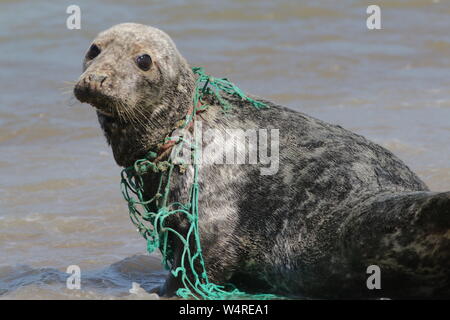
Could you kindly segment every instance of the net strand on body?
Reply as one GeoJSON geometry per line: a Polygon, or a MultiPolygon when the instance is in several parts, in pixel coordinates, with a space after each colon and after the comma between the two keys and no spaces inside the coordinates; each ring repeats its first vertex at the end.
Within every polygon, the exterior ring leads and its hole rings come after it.
{"type": "MultiPolygon", "coordinates": [[[[130,218],[140,234],[147,240],[147,250],[150,254],[158,248],[162,255],[162,263],[175,277],[179,278],[183,286],[176,291],[177,295],[182,298],[217,300],[237,298],[270,299],[275,296],[268,294],[247,294],[230,285],[225,286],[216,284],[209,281],[202,253],[198,223],[199,203],[199,182],[198,147],[196,137],[196,130],[194,125],[194,138],[192,143],[180,137],[168,137],[164,139],[163,144],[172,143],[174,150],[170,151],[177,153],[184,147],[190,148],[192,158],[190,164],[193,171],[193,180],[188,191],[189,197],[187,203],[173,202],[168,204],[173,173],[176,165],[170,156],[167,160],[160,159],[157,152],[150,152],[142,159],[137,160],[134,165],[121,170],[121,191],[128,204],[130,218]],[[145,198],[143,176],[148,173],[159,174],[159,181],[157,191],[150,200],[145,198]],[[183,234],[171,227],[166,222],[172,215],[183,215],[188,223],[187,233],[183,234]],[[174,237],[183,244],[181,257],[176,266],[174,251],[171,245],[170,236],[174,237]]],[[[179,125],[180,129],[187,128],[194,123],[198,112],[206,110],[209,106],[203,102],[206,96],[212,96],[216,98],[225,113],[233,107],[222,95],[223,93],[238,97],[242,100],[248,102],[257,109],[266,108],[266,104],[249,97],[231,82],[224,78],[216,78],[206,75],[203,68],[197,67],[192,69],[197,78],[193,99],[193,108],[179,125]]]]}

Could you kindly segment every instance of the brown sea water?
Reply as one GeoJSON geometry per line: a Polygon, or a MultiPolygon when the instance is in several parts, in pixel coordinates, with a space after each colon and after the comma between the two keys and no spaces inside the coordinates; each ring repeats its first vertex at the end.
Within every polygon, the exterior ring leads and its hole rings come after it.
{"type": "Polygon", "coordinates": [[[80,74],[83,55],[97,33],[119,22],[138,22],[159,27],[171,35],[182,53],[193,66],[203,66],[211,75],[228,77],[244,90],[357,132],[393,151],[435,191],[450,189],[450,0],[397,0],[377,1],[382,10],[382,30],[370,31],[366,28],[366,8],[372,2],[356,0],[328,1],[127,1],[2,1],[0,8],[0,298],[97,298],[135,298],[128,291],[133,280],[148,289],[162,282],[165,274],[156,256],[145,256],[145,243],[132,226],[119,187],[120,168],[116,166],[100,129],[93,108],[77,102],[72,93],[72,84],[80,74]],[[77,264],[82,270],[82,290],[65,290],[66,267],[77,264]],[[82,30],[66,29],[66,7],[72,4],[80,5],[82,13],[82,30]]]}

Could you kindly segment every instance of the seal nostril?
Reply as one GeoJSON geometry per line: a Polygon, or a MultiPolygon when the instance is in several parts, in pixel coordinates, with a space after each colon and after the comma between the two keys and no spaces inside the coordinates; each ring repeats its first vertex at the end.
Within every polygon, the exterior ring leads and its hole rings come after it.
{"type": "Polygon", "coordinates": [[[100,86],[102,86],[104,82],[107,78],[106,76],[102,76],[102,79],[100,81],[100,86]]]}
{"type": "Polygon", "coordinates": [[[88,77],[90,81],[95,82],[100,84],[100,87],[106,79],[107,77],[106,75],[90,74],[92,75],[88,75],[90,76],[88,77]]]}

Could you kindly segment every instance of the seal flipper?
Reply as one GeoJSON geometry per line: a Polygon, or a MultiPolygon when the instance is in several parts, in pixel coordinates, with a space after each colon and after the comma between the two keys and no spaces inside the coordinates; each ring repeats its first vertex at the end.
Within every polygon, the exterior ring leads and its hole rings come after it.
{"type": "MultiPolygon", "coordinates": [[[[450,192],[441,193],[431,192],[412,192],[395,194],[380,194],[365,201],[354,207],[339,232],[339,239],[340,251],[349,263],[348,268],[354,271],[364,272],[369,265],[378,265],[381,271],[382,290],[377,290],[379,295],[387,297],[450,297],[450,192]]],[[[361,285],[363,278],[367,278],[368,274],[363,274],[358,281],[361,285]]],[[[353,285],[349,281],[348,290],[353,285]]]]}

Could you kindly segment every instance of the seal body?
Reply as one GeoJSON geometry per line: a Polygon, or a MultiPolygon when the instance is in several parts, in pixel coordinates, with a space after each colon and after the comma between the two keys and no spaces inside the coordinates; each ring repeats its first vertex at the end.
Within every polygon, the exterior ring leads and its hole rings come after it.
{"type": "MultiPolygon", "coordinates": [[[[303,295],[322,298],[351,297],[449,297],[450,273],[450,193],[434,193],[400,160],[389,151],[357,134],[259,98],[255,98],[267,104],[269,108],[258,110],[238,97],[225,95],[232,108],[225,116],[218,101],[212,96],[207,103],[211,106],[198,117],[204,130],[213,129],[225,135],[228,129],[255,130],[279,129],[279,159],[276,173],[262,176],[260,165],[213,163],[199,166],[199,228],[203,253],[209,278],[219,284],[230,282],[250,292],[268,292],[292,296],[303,295]],[[372,265],[378,266],[382,273],[382,290],[368,290],[366,269],[372,265]]],[[[136,24],[121,24],[104,32],[93,42],[101,48],[101,53],[84,64],[84,71],[74,91],[78,99],[96,106],[100,122],[119,166],[127,166],[157,147],[157,143],[172,133],[178,120],[183,119],[191,107],[195,80],[189,66],[179,53],[170,38],[160,30],[136,24]],[[153,64],[149,70],[138,70],[135,58],[146,51],[152,56],[153,64]]],[[[192,168],[185,172],[175,171],[170,193],[171,201],[187,202],[192,176],[192,168]]],[[[150,199],[156,191],[158,180],[157,175],[149,174],[145,177],[146,193],[150,199]]],[[[160,293],[173,294],[180,284],[171,274],[160,293]]],[[[187,222],[180,217],[169,222],[181,233],[185,232],[187,222]]],[[[180,244],[174,239],[176,261],[180,260],[180,244]]],[[[202,140],[203,151],[214,142],[202,140]]]]}
{"type": "MultiPolygon", "coordinates": [[[[390,152],[359,135],[264,100],[269,109],[259,110],[230,97],[234,109],[224,117],[219,106],[202,115],[202,124],[224,132],[229,128],[252,129],[279,129],[279,171],[272,175],[261,175],[260,167],[253,165],[210,164],[200,166],[200,204],[199,223],[203,250],[209,276],[216,283],[232,283],[253,292],[272,292],[283,295],[305,295],[315,297],[368,297],[378,295],[392,297],[445,295],[441,290],[448,288],[449,236],[450,193],[434,193],[404,164],[390,152]],[[383,287],[380,293],[369,291],[365,282],[369,276],[366,271],[370,265],[377,265],[383,272],[383,287]]],[[[187,191],[191,180],[187,174],[173,190],[173,201],[187,201],[187,191]]]]}

